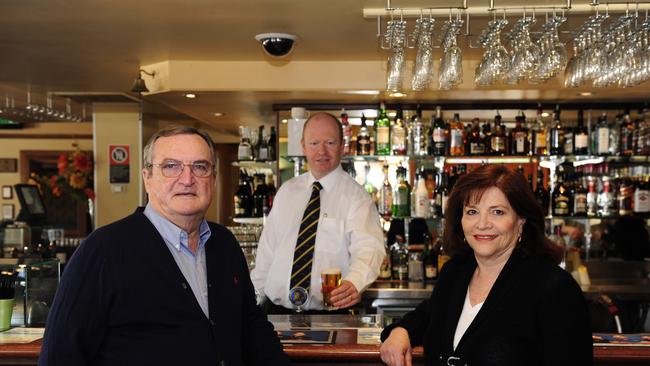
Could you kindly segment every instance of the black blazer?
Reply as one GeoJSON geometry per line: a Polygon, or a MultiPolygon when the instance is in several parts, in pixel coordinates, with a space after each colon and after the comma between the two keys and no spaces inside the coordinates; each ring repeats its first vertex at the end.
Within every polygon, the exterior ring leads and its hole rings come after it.
{"type": "Polygon", "coordinates": [[[463,306],[469,283],[477,265],[473,256],[451,260],[444,266],[431,297],[405,316],[401,321],[392,324],[382,332],[383,341],[395,326],[403,327],[408,331],[412,345],[423,345],[427,365],[446,365],[451,356],[450,365],[502,365],[591,365],[593,361],[593,347],[589,316],[585,300],[581,290],[570,274],[547,260],[525,256],[516,249],[498,277],[482,307],[454,350],[453,345],[454,334],[463,306]]]}
{"type": "Polygon", "coordinates": [[[211,365],[289,365],[289,361],[271,325],[256,305],[254,291],[243,254],[233,235],[223,226],[210,223],[211,236],[205,246],[208,290],[209,318],[204,314],[191,289],[159,233],[139,208],[135,213],[121,220],[98,229],[89,236],[73,255],[65,270],[47,321],[39,365],[211,365]]]}

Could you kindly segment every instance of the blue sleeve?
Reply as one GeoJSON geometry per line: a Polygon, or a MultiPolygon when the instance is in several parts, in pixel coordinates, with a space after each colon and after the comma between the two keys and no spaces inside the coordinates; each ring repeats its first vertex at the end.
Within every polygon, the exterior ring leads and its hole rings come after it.
{"type": "Polygon", "coordinates": [[[107,318],[109,303],[108,297],[110,292],[109,286],[107,259],[101,252],[101,242],[97,235],[91,235],[77,250],[67,265],[56,293],[53,304],[48,316],[39,362],[40,366],[63,365],[67,366],[91,364],[96,356],[107,329],[107,318]]]}

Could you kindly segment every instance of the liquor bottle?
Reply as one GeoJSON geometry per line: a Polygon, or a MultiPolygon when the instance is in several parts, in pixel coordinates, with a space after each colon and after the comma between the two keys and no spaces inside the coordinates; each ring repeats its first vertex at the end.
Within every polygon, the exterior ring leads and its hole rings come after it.
{"type": "Polygon", "coordinates": [[[589,136],[587,128],[584,125],[584,118],[583,109],[578,110],[577,123],[577,128],[575,129],[573,146],[575,155],[587,155],[589,152],[589,136]]]}
{"type": "Polygon", "coordinates": [[[268,203],[269,211],[272,209],[275,196],[277,192],[277,190],[274,183],[273,174],[270,174],[266,175],[266,181],[268,196],[268,203]]]}
{"type": "Polygon", "coordinates": [[[620,151],[621,155],[633,155],[635,150],[634,143],[634,132],[635,128],[630,116],[629,110],[626,110],[624,114],[621,122],[619,135],[620,137],[620,151]]]}
{"type": "Polygon", "coordinates": [[[238,146],[238,161],[248,161],[253,160],[253,152],[252,147],[250,141],[250,131],[248,127],[244,126],[239,126],[240,136],[240,142],[238,146]]]}
{"type": "Polygon", "coordinates": [[[542,208],[543,214],[546,217],[549,213],[550,195],[548,190],[544,188],[544,176],[543,171],[541,166],[538,166],[537,171],[536,187],[535,192],[535,196],[538,202],[542,208]]]}
{"type": "Polygon", "coordinates": [[[617,199],[618,213],[619,216],[629,216],[633,215],[634,211],[633,212],[634,193],[635,189],[631,182],[625,178],[621,180],[618,190],[618,194],[616,198],[617,199]]]}
{"type": "Polygon", "coordinates": [[[246,173],[240,170],[240,175],[238,188],[233,198],[234,200],[234,217],[252,217],[252,198],[250,186],[247,183],[246,173]]]}
{"type": "Polygon", "coordinates": [[[432,280],[437,278],[437,253],[434,249],[430,239],[428,235],[425,234],[424,243],[423,259],[424,275],[424,280],[432,280]]]}
{"type": "Polygon", "coordinates": [[[405,281],[408,280],[408,250],[403,237],[400,235],[396,235],[395,239],[396,239],[395,243],[391,247],[391,260],[392,278],[395,280],[405,281]]]}
{"type": "Polygon", "coordinates": [[[599,216],[604,217],[610,217],[614,215],[614,210],[615,200],[614,193],[612,188],[611,179],[609,176],[602,176],[602,191],[599,193],[597,202],[598,206],[598,212],[599,216]]]}
{"type": "Polygon", "coordinates": [[[415,196],[414,203],[414,217],[428,218],[431,217],[431,210],[429,197],[429,193],[427,189],[426,184],[424,173],[423,173],[418,180],[414,196],[415,196]]]}
{"type": "Polygon", "coordinates": [[[633,213],[638,216],[647,217],[650,213],[650,176],[645,176],[643,180],[639,181],[636,187],[634,192],[633,205],[633,213]]]}
{"type": "Polygon", "coordinates": [[[575,133],[574,128],[570,127],[565,127],[564,130],[564,142],[563,153],[566,155],[573,155],[574,153],[574,137],[575,133]]]}
{"type": "Polygon", "coordinates": [[[564,182],[564,172],[561,166],[558,169],[558,181],[552,195],[552,204],[553,210],[552,212],[554,216],[565,216],[570,214],[571,208],[570,209],[571,200],[568,189],[564,182]]]}
{"type": "Polygon", "coordinates": [[[370,165],[367,162],[363,170],[365,170],[364,181],[363,187],[368,193],[371,196],[372,200],[377,207],[378,205],[379,198],[378,195],[378,191],[377,189],[369,180],[370,165]]]}
{"type": "Polygon", "coordinates": [[[375,131],[376,135],[375,142],[375,155],[382,155],[382,156],[391,154],[391,148],[390,144],[391,140],[390,135],[390,121],[386,114],[386,110],[384,102],[381,102],[380,107],[379,114],[375,122],[375,131]]]}
{"type": "Polygon", "coordinates": [[[435,217],[444,217],[444,208],[449,194],[448,181],[448,175],[443,170],[438,176],[438,183],[436,186],[436,190],[435,194],[433,211],[435,217]]]}
{"type": "Polygon", "coordinates": [[[264,126],[260,126],[258,131],[258,142],[257,149],[256,160],[262,162],[269,160],[269,148],[264,131],[264,126]]]}
{"type": "Polygon", "coordinates": [[[424,123],[422,119],[422,112],[419,103],[416,109],[416,114],[412,122],[412,128],[413,132],[412,137],[413,154],[416,156],[427,156],[427,138],[424,123]]]}
{"type": "Polygon", "coordinates": [[[650,111],[648,108],[644,108],[640,113],[639,124],[638,132],[636,142],[636,154],[641,155],[650,155],[650,111]]]}
{"type": "Polygon", "coordinates": [[[560,155],[564,154],[564,147],[565,143],[564,136],[564,130],[561,125],[560,118],[560,109],[558,104],[556,107],[552,124],[552,127],[549,133],[550,141],[550,155],[560,155]]]}
{"type": "Polygon", "coordinates": [[[481,135],[480,126],[479,124],[480,122],[478,118],[474,118],[472,121],[472,128],[471,133],[468,139],[469,151],[469,155],[475,156],[480,155],[485,155],[485,143],[483,138],[481,135]]]}
{"type": "Polygon", "coordinates": [[[527,181],[529,185],[531,192],[534,192],[534,186],[532,173],[529,173],[527,176],[527,181]]]}
{"type": "Polygon", "coordinates": [[[571,206],[572,210],[571,215],[576,216],[587,216],[587,197],[588,191],[585,189],[581,179],[579,179],[574,182],[574,186],[572,192],[572,198],[573,200],[571,206]]]}
{"type": "Polygon", "coordinates": [[[359,132],[357,136],[357,155],[370,155],[370,134],[366,122],[366,118],[364,114],[362,114],[361,119],[361,126],[359,132]]]}
{"type": "Polygon", "coordinates": [[[533,125],[532,137],[533,145],[531,147],[532,151],[532,155],[548,155],[547,138],[547,128],[542,118],[542,112],[543,112],[541,104],[538,104],[538,107],[535,122],[533,125]]]}
{"type": "Polygon", "coordinates": [[[495,115],[494,122],[495,126],[491,138],[491,151],[493,155],[498,155],[505,156],[507,152],[507,148],[506,141],[507,138],[504,130],[501,124],[502,119],[501,115],[497,111],[497,115],[495,115]]]}
{"type": "Polygon", "coordinates": [[[621,123],[622,119],[622,115],[617,115],[616,117],[609,126],[609,155],[615,156],[620,154],[620,132],[619,127],[621,123]]]}
{"type": "Polygon", "coordinates": [[[447,147],[448,143],[447,138],[448,134],[449,134],[446,128],[446,125],[442,117],[442,111],[440,106],[437,106],[435,116],[432,121],[432,134],[433,144],[432,155],[439,156],[445,156],[447,152],[447,147]]]}
{"type": "Polygon", "coordinates": [[[596,146],[595,153],[598,155],[609,155],[609,143],[610,127],[608,122],[606,113],[603,112],[598,121],[598,125],[596,128],[596,146]]]}
{"type": "Polygon", "coordinates": [[[406,176],[407,172],[406,168],[399,166],[397,169],[397,179],[398,183],[395,191],[394,198],[394,205],[393,216],[398,217],[408,217],[410,214],[410,187],[406,180],[406,176]]]}
{"type": "Polygon", "coordinates": [[[465,154],[464,150],[465,146],[464,139],[465,141],[464,127],[460,120],[459,114],[455,112],[453,120],[450,127],[450,141],[449,154],[452,156],[461,156],[465,154]]]}
{"type": "Polygon", "coordinates": [[[269,160],[270,160],[274,161],[278,159],[277,152],[278,152],[277,147],[277,135],[275,126],[271,126],[271,128],[268,141],[269,153],[269,160]]]}
{"type": "Polygon", "coordinates": [[[524,127],[525,123],[525,117],[524,112],[520,110],[515,118],[515,128],[511,129],[510,137],[511,155],[524,155],[528,154],[530,150],[529,141],[528,135],[529,135],[528,129],[524,127]]]}
{"type": "Polygon", "coordinates": [[[255,174],[255,179],[257,183],[255,190],[253,194],[253,217],[264,217],[269,214],[268,197],[268,188],[265,183],[263,174],[255,174]]]}
{"type": "Polygon", "coordinates": [[[482,126],[482,133],[483,137],[482,139],[484,143],[484,155],[492,155],[493,153],[491,146],[492,131],[490,125],[489,121],[486,120],[484,124],[482,126]]]}
{"type": "Polygon", "coordinates": [[[598,199],[597,184],[596,177],[588,176],[587,179],[587,216],[594,217],[598,215],[598,199]]]}
{"type": "Polygon", "coordinates": [[[407,151],[406,128],[403,120],[403,116],[402,109],[398,107],[396,114],[396,119],[394,125],[392,126],[390,135],[391,137],[391,147],[393,155],[406,155],[407,151]]]}
{"type": "Polygon", "coordinates": [[[390,218],[392,214],[393,195],[392,188],[389,180],[388,171],[388,165],[384,163],[383,168],[383,176],[384,174],[383,184],[379,192],[379,205],[378,210],[380,215],[386,219],[390,218]]]}
{"type": "MultiPolygon", "coordinates": [[[[437,239],[436,242],[438,254],[437,263],[438,274],[440,274],[442,270],[444,265],[450,260],[450,257],[446,252],[444,248],[443,239],[443,230],[441,230],[440,234],[437,239]]],[[[444,224],[443,222],[443,226],[444,228],[444,224]]]]}
{"type": "Polygon", "coordinates": [[[352,131],[351,127],[349,123],[349,117],[345,110],[346,109],[342,109],[340,117],[342,127],[343,143],[343,155],[353,155],[354,151],[352,147],[352,131]]]}
{"type": "Polygon", "coordinates": [[[392,276],[391,265],[391,252],[387,245],[386,241],[384,241],[384,246],[386,254],[384,258],[380,267],[379,278],[379,279],[386,280],[390,280],[392,276]]]}

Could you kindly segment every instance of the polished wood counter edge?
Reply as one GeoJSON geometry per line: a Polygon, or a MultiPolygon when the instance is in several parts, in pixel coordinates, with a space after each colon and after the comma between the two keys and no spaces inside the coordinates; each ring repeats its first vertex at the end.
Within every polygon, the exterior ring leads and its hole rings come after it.
{"type": "MultiPolygon", "coordinates": [[[[364,345],[356,344],[356,330],[348,329],[338,329],[337,334],[336,344],[326,345],[284,344],[284,350],[292,359],[299,360],[341,360],[376,361],[380,360],[378,345],[364,345]]],[[[650,347],[594,346],[594,358],[597,363],[612,362],[650,364],[650,347]]],[[[37,360],[39,356],[41,347],[41,339],[27,344],[0,344],[0,360],[5,361],[10,360],[37,360]]],[[[423,347],[415,347],[413,351],[414,360],[421,360],[423,356],[423,347]]]]}

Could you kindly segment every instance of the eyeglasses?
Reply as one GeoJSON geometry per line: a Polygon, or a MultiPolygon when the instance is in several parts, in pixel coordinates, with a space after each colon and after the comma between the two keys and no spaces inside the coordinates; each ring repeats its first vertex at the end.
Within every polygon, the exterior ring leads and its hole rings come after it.
{"type": "Polygon", "coordinates": [[[213,170],[213,166],[210,162],[204,161],[197,161],[190,163],[186,164],[182,162],[175,160],[168,160],[157,164],[153,163],[149,163],[148,166],[149,167],[155,166],[160,168],[163,176],[168,178],[177,177],[181,175],[183,171],[185,166],[189,166],[193,175],[193,176],[202,178],[207,177],[211,175],[213,170]]]}

